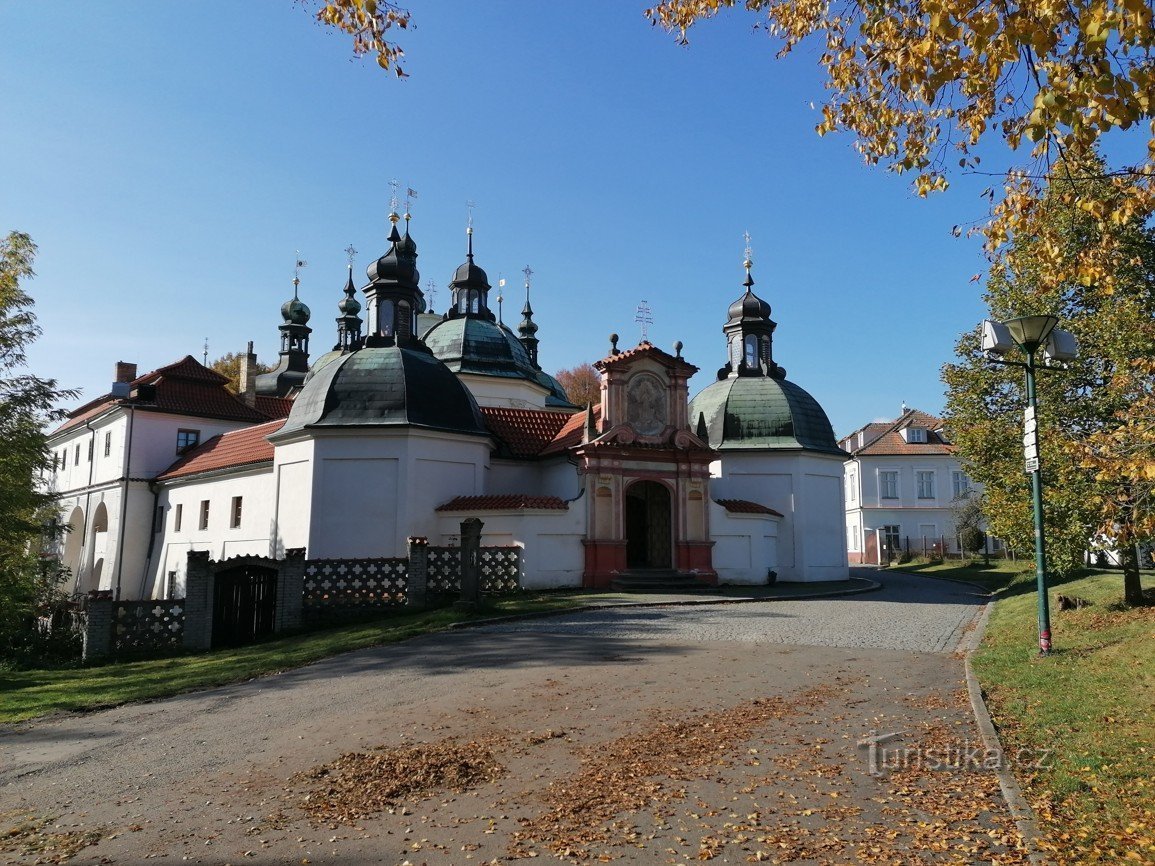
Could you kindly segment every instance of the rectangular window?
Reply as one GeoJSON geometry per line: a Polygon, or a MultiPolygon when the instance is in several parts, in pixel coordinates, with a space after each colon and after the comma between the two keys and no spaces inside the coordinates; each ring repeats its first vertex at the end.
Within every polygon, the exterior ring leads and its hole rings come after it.
{"type": "Polygon", "coordinates": [[[963,471],[954,471],[952,475],[953,497],[958,498],[964,496],[970,492],[971,484],[969,477],[963,471]]]}
{"type": "Polygon", "coordinates": [[[167,577],[166,598],[170,599],[175,598],[177,586],[177,571],[169,571],[167,577]]]}
{"type": "Polygon", "coordinates": [[[199,442],[199,430],[187,429],[179,429],[177,435],[177,453],[182,454],[191,449],[196,447],[199,442]]]}
{"type": "Polygon", "coordinates": [[[159,533],[163,531],[164,525],[165,506],[157,506],[156,509],[154,521],[154,533],[159,533]]]}
{"type": "Polygon", "coordinates": [[[106,432],[104,439],[104,449],[103,453],[105,457],[109,457],[111,450],[111,432],[106,432]]]}
{"type": "Polygon", "coordinates": [[[858,539],[857,526],[852,526],[847,529],[848,550],[853,551],[858,551],[858,539]]]}
{"type": "Polygon", "coordinates": [[[230,523],[230,528],[239,528],[241,524],[242,506],[242,501],[243,497],[239,496],[232,497],[230,523]]]}
{"type": "Polygon", "coordinates": [[[88,462],[92,462],[94,451],[94,439],[90,437],[88,441],[87,458],[88,462]]]}
{"type": "Polygon", "coordinates": [[[857,480],[855,471],[850,471],[848,479],[848,485],[849,501],[852,503],[856,502],[857,498],[857,480]]]}
{"type": "Polygon", "coordinates": [[[884,550],[891,556],[896,555],[900,549],[901,543],[901,528],[897,525],[886,525],[882,527],[882,541],[884,550]]]}
{"type": "Polygon", "coordinates": [[[209,516],[209,500],[201,500],[200,509],[199,529],[203,530],[207,529],[209,516]]]}
{"type": "Polygon", "coordinates": [[[883,471],[879,473],[880,491],[880,498],[885,499],[898,499],[898,471],[883,471]]]}
{"type": "Polygon", "coordinates": [[[918,499],[935,499],[935,473],[931,471],[920,471],[916,473],[918,499]]]}
{"type": "Polygon", "coordinates": [[[79,465],[80,459],[81,446],[78,443],[75,447],[74,461],[74,465],[79,465]]]}
{"type": "Polygon", "coordinates": [[[183,504],[176,504],[174,512],[174,532],[180,532],[181,528],[183,516],[183,504]]]}

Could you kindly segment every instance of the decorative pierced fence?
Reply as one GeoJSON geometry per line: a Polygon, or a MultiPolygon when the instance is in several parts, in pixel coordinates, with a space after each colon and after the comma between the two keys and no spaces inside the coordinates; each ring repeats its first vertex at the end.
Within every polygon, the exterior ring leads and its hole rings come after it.
{"type": "Polygon", "coordinates": [[[409,564],[408,558],[375,558],[371,559],[339,559],[306,561],[305,566],[303,597],[303,615],[307,619],[355,615],[406,605],[409,564]]]}
{"type": "Polygon", "coordinates": [[[132,654],[179,648],[183,645],[185,618],[185,599],[169,600],[115,601],[112,606],[112,650],[114,654],[132,654]]]}
{"type": "MultiPolygon", "coordinates": [[[[503,547],[481,547],[480,552],[480,569],[481,591],[486,594],[500,594],[516,592],[520,590],[521,562],[522,548],[515,546],[503,547]]],[[[451,595],[461,593],[461,547],[428,547],[428,592],[432,594],[451,595]]]]}
{"type": "Polygon", "coordinates": [[[430,594],[439,595],[459,594],[461,589],[461,550],[457,547],[437,547],[429,546],[427,550],[427,590],[430,594]]]}
{"type": "Polygon", "coordinates": [[[521,562],[522,548],[515,546],[508,547],[482,547],[480,553],[481,591],[487,594],[499,594],[517,592],[520,588],[521,562]]]}

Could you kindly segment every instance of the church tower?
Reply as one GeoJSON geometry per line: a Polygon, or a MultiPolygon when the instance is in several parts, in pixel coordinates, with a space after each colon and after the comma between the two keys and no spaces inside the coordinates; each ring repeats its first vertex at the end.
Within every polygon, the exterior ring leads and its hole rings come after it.
{"type": "Polygon", "coordinates": [[[417,316],[425,311],[424,296],[419,286],[420,275],[416,267],[417,247],[409,232],[410,215],[406,212],[404,236],[398,232],[399,217],[394,209],[389,218],[392,225],[389,237],[390,249],[366,269],[370,282],[363,289],[367,299],[368,326],[364,346],[371,347],[395,345],[408,346],[418,343],[417,316]]]}
{"type": "Polygon", "coordinates": [[[284,397],[294,389],[302,386],[309,371],[309,336],[313,330],[307,326],[311,315],[309,308],[298,297],[300,267],[305,263],[298,258],[293,281],[294,291],[293,297],[284,303],[280,309],[283,321],[279,328],[281,335],[281,344],[279,362],[276,368],[269,372],[258,376],[256,380],[256,391],[257,395],[284,397]]]}

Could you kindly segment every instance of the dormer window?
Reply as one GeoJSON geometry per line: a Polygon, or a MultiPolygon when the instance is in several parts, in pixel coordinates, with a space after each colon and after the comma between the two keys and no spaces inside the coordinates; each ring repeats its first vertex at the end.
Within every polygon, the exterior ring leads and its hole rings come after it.
{"type": "Polygon", "coordinates": [[[904,440],[909,444],[927,444],[927,429],[918,427],[906,427],[901,432],[904,440]]]}
{"type": "Polygon", "coordinates": [[[182,454],[196,447],[199,442],[200,431],[191,429],[179,429],[177,435],[177,454],[182,454]]]}

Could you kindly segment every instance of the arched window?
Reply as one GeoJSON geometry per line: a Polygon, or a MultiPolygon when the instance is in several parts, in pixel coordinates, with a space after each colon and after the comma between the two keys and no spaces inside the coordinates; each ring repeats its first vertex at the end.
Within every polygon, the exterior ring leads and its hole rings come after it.
{"type": "Polygon", "coordinates": [[[759,360],[757,336],[749,335],[745,337],[745,363],[747,367],[757,367],[759,360]]]}
{"type": "Polygon", "coordinates": [[[378,322],[378,330],[379,334],[389,337],[394,335],[394,304],[392,300],[385,300],[380,303],[378,310],[379,315],[378,322]]]}
{"type": "Polygon", "coordinates": [[[400,301],[397,307],[397,336],[401,339],[407,339],[412,335],[413,325],[410,305],[404,301],[400,301]]]}
{"type": "Polygon", "coordinates": [[[476,290],[469,290],[469,312],[474,313],[479,313],[479,292],[476,290]]]}

